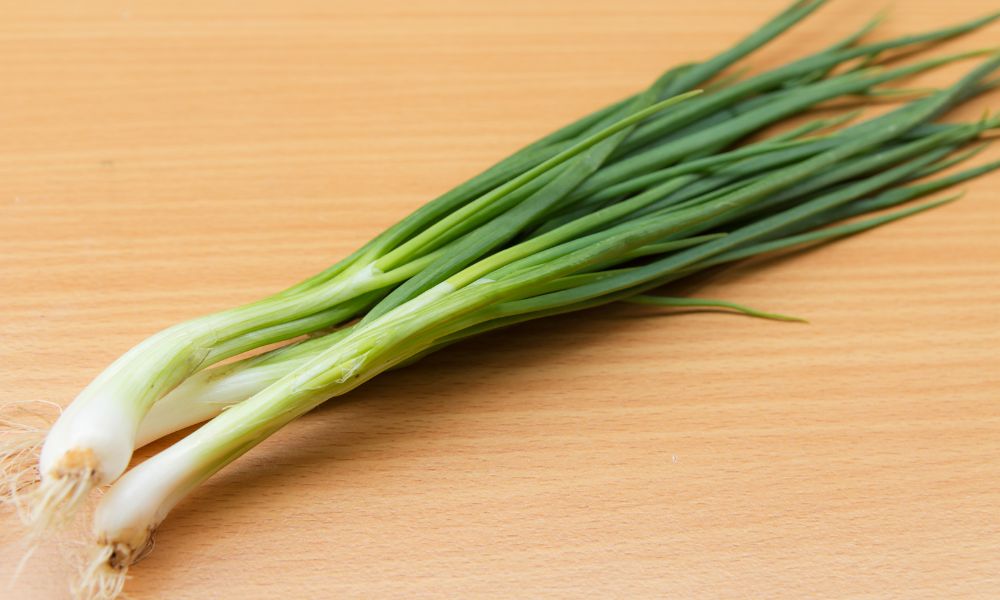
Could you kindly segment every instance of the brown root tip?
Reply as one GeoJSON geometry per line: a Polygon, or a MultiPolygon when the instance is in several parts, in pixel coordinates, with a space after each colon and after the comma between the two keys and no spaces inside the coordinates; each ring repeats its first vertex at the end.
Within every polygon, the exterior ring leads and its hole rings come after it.
{"type": "Polygon", "coordinates": [[[86,556],[78,577],[71,588],[72,596],[78,600],[114,600],[121,596],[129,567],[143,559],[153,548],[153,532],[149,532],[140,547],[120,542],[102,541],[86,556]]]}
{"type": "Polygon", "coordinates": [[[35,536],[68,523],[86,501],[90,491],[97,486],[98,475],[97,468],[98,462],[91,449],[68,451],[57,465],[42,477],[39,486],[31,493],[30,505],[26,513],[22,513],[22,518],[30,530],[29,536],[35,536]]]}
{"type": "Polygon", "coordinates": [[[88,558],[80,571],[78,580],[71,586],[71,594],[78,600],[114,600],[120,596],[127,578],[128,565],[115,558],[131,554],[131,550],[121,544],[103,544],[96,547],[88,558]]]}

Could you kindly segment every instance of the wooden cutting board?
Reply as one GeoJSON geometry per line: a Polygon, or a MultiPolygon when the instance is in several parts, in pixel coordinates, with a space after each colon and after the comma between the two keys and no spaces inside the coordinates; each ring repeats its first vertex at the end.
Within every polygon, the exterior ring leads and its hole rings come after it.
{"type": "MultiPolygon", "coordinates": [[[[782,324],[711,312],[676,313],[644,307],[618,306],[500,332],[444,351],[413,368],[390,374],[295,423],[220,474],[178,507],[161,528],[154,553],[134,570],[126,591],[136,600],[315,598],[997,598],[1000,586],[1000,176],[972,182],[963,201],[899,224],[810,252],[733,268],[680,290],[808,317],[812,324],[782,324]]],[[[440,0],[62,1],[4,2],[0,28],[0,401],[45,400],[64,404],[104,366],[139,339],[176,321],[260,297],[330,264],[423,202],[563,122],[640,88],[667,66],[711,56],[782,8],[784,0],[621,1],[440,0]]],[[[760,69],[818,49],[862,24],[882,3],[838,0],[749,62],[760,69]]],[[[896,4],[878,37],[931,28],[996,10],[996,0],[907,0],[896,4]]],[[[72,567],[47,543],[2,597],[21,600],[63,598],[72,567]]],[[[0,554],[0,579],[8,580],[22,552],[8,514],[0,554]]],[[[946,45],[949,51],[996,45],[1000,27],[946,45]]],[[[960,113],[970,119],[1000,100],[996,92],[960,113]]],[[[963,64],[919,81],[944,84],[968,66],[963,64]]]]}

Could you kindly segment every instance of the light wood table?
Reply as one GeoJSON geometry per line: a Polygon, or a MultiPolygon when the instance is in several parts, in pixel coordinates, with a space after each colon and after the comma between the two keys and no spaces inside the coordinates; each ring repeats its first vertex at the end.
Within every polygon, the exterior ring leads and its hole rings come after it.
{"type": "MultiPolygon", "coordinates": [[[[781,324],[710,312],[670,316],[664,311],[625,305],[520,327],[460,345],[379,380],[293,424],[219,475],[177,508],[160,530],[155,552],[133,571],[127,590],[133,599],[396,598],[833,598],[997,598],[1000,587],[1000,177],[971,183],[962,202],[817,251],[733,268],[682,291],[809,317],[810,325],[781,324]]],[[[65,403],[107,363],[141,338],[171,323],[258,297],[319,270],[420,204],[559,124],[641,87],[664,67],[716,54],[784,5],[784,0],[623,1],[613,2],[315,0],[42,2],[4,2],[0,33],[0,402],[35,399],[65,403]]],[[[757,69],[818,49],[861,24],[883,3],[839,0],[749,62],[757,69]]],[[[898,1],[880,36],[931,28],[996,10],[996,0],[898,1]]],[[[63,597],[71,568],[48,543],[3,598],[34,600],[63,597]]],[[[22,551],[9,530],[0,549],[0,576],[6,581],[22,551]]],[[[998,26],[946,46],[950,50],[996,45],[998,26]]],[[[995,93],[960,114],[972,119],[1000,98],[995,93]]],[[[942,84],[968,67],[965,63],[923,80],[942,84]]]]}

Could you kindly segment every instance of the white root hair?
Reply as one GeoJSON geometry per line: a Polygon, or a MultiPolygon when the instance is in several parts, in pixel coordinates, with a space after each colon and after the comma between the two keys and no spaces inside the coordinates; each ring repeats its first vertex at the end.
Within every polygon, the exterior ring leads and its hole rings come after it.
{"type": "Polygon", "coordinates": [[[139,548],[120,542],[101,541],[95,546],[90,546],[85,555],[77,579],[71,586],[71,593],[76,600],[115,600],[123,597],[123,588],[128,578],[128,568],[146,557],[154,545],[152,531],[148,531],[139,548]]]}
{"type": "Polygon", "coordinates": [[[28,497],[39,481],[38,460],[48,430],[61,411],[61,406],[47,401],[24,401],[7,403],[0,406],[0,504],[12,506],[19,514],[24,521],[28,521],[28,497]]]}
{"type": "Polygon", "coordinates": [[[37,538],[46,532],[67,525],[87,502],[91,491],[97,487],[97,459],[91,450],[67,452],[56,468],[44,474],[38,485],[26,498],[26,508],[21,512],[22,519],[29,529],[28,538],[37,538]]]}
{"type": "Polygon", "coordinates": [[[128,564],[120,562],[117,557],[122,553],[115,544],[102,544],[93,548],[80,570],[77,580],[73,582],[70,589],[72,596],[78,600],[114,600],[121,596],[127,578],[128,564]]]}

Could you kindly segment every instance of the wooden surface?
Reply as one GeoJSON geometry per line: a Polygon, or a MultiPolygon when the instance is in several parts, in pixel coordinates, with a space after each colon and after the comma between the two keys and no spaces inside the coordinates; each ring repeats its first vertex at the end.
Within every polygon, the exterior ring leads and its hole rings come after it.
{"type": "MultiPolygon", "coordinates": [[[[127,589],[134,600],[298,598],[803,598],[996,598],[1000,585],[1000,177],[973,182],[963,202],[817,251],[732,269],[682,291],[809,317],[811,325],[779,324],[708,312],[671,316],[650,308],[619,306],[506,331],[447,350],[414,368],[387,375],[297,422],[227,469],[181,505],[161,528],[154,553],[135,569],[127,589]]],[[[562,122],[641,87],[665,66],[717,53],[782,6],[783,0],[575,2],[361,1],[7,2],[0,13],[0,401],[38,399],[66,403],[102,367],[142,337],[176,321],[259,297],[320,269],[425,201],[562,122]]],[[[820,47],[861,24],[880,3],[839,0],[750,62],[760,68],[820,47]]],[[[995,0],[898,1],[880,36],[942,25],[998,8],[995,0]]],[[[3,599],[63,598],[70,567],[46,544],[3,599]]],[[[0,550],[0,579],[8,579],[21,550],[9,531],[0,550]]],[[[947,48],[995,45],[997,26],[947,48]]],[[[961,114],[972,118],[1000,98],[994,94],[961,114]]]]}

